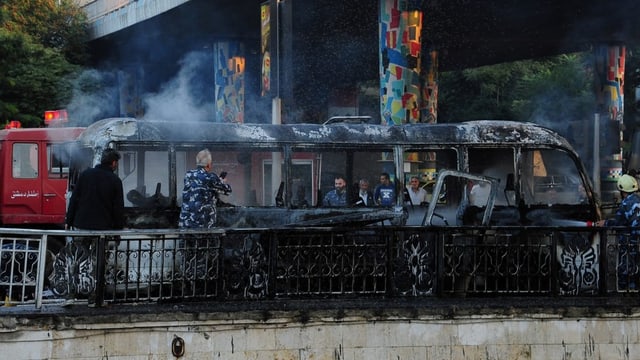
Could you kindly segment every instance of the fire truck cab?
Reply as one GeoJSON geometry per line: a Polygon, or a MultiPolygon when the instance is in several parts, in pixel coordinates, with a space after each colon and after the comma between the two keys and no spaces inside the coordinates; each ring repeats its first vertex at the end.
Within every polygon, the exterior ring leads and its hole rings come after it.
{"type": "Polygon", "coordinates": [[[83,128],[75,127],[62,127],[58,128],[13,128],[0,130],[0,225],[4,226],[57,227],[63,226],[66,209],[66,197],[70,158],[65,148],[64,144],[73,140],[82,132],[83,128]]]}

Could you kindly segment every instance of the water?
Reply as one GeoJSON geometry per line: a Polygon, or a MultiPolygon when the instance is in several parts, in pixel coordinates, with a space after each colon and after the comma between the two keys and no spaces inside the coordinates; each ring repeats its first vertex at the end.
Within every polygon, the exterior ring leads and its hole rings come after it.
{"type": "Polygon", "coordinates": [[[594,226],[593,222],[589,221],[585,222],[586,221],[582,221],[563,219],[553,219],[552,221],[554,225],[560,226],[575,227],[589,227],[594,226]]]}

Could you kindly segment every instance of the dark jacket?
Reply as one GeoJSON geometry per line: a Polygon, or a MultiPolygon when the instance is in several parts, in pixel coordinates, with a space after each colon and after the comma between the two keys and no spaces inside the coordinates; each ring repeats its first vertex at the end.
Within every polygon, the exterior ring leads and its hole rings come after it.
{"type": "Polygon", "coordinates": [[[66,218],[66,224],[79,229],[96,230],[122,229],[124,226],[124,218],[123,213],[124,207],[123,188],[121,179],[111,170],[110,166],[100,164],[92,168],[87,169],[80,175],[71,196],[66,218]]]}
{"type": "Polygon", "coordinates": [[[374,200],[373,194],[371,191],[367,191],[366,194],[366,204],[365,206],[365,202],[359,192],[360,191],[357,191],[354,196],[355,200],[353,206],[360,207],[372,207],[376,206],[376,204],[374,200]]]}

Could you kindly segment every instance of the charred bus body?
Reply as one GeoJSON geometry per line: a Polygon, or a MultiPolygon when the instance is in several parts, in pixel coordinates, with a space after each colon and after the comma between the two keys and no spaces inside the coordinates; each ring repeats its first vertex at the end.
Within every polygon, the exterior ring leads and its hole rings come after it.
{"type": "MultiPolygon", "coordinates": [[[[218,213],[218,226],[234,228],[294,226],[356,226],[382,224],[405,225],[463,225],[463,211],[470,206],[477,210],[475,225],[574,225],[600,219],[600,214],[591,185],[578,156],[566,140],[550,130],[533,124],[504,121],[476,121],[452,124],[419,124],[400,126],[337,123],[328,125],[302,124],[272,125],[140,121],[129,118],[113,118],[100,121],[88,127],[78,139],[81,154],[72,169],[76,174],[96,162],[104,148],[113,147],[122,153],[118,171],[124,186],[127,226],[131,228],[171,228],[177,226],[184,173],[195,166],[195,154],[206,147],[212,152],[215,172],[226,172],[234,192],[222,197],[218,213]],[[366,179],[374,190],[382,173],[389,173],[396,195],[393,207],[356,207],[358,180],[366,179]],[[332,189],[336,175],[347,179],[349,199],[346,207],[322,207],[323,197],[332,189]],[[421,187],[427,190],[427,202],[412,204],[405,187],[413,175],[419,178],[421,187]]],[[[74,176],[69,183],[72,190],[74,176]]]]}
{"type": "MultiPolygon", "coordinates": [[[[401,126],[335,123],[270,125],[141,121],[130,118],[111,118],[94,123],[83,131],[74,146],[69,181],[70,192],[80,172],[98,162],[104,148],[116,148],[122,156],[117,172],[124,186],[126,227],[130,229],[153,229],[155,235],[138,235],[130,230],[104,248],[105,268],[104,287],[114,301],[128,296],[128,289],[146,289],[160,298],[168,285],[171,298],[206,297],[259,298],[269,296],[306,296],[312,293],[354,295],[357,290],[346,290],[350,281],[365,285],[363,292],[423,295],[464,291],[486,293],[488,288],[504,293],[552,292],[557,274],[562,275],[561,293],[593,293],[599,291],[598,255],[601,241],[598,230],[567,229],[600,219],[600,213],[584,167],[569,143],[551,130],[532,124],[501,121],[477,121],[453,124],[420,124],[401,126]],[[195,167],[196,153],[205,148],[212,152],[214,172],[225,172],[234,192],[220,195],[217,217],[218,229],[199,231],[197,236],[177,229],[185,172],[195,167]],[[347,270],[329,281],[323,272],[304,279],[285,269],[320,269],[316,261],[325,262],[325,252],[340,253],[339,259],[350,259],[345,267],[351,269],[367,264],[379,264],[358,276],[347,270]],[[373,191],[384,173],[391,180],[385,189],[392,203],[357,206],[359,180],[367,180],[373,191]],[[347,180],[347,206],[323,207],[323,199],[334,187],[337,176],[347,180]],[[407,188],[412,177],[426,193],[414,202],[407,188]],[[513,264],[516,272],[503,272],[513,264]],[[472,270],[482,266],[482,275],[472,270]]],[[[84,284],[73,274],[80,272],[73,241],[57,254],[51,282],[57,296],[84,284]]],[[[102,278],[97,276],[91,284],[99,284],[102,278]]]]}

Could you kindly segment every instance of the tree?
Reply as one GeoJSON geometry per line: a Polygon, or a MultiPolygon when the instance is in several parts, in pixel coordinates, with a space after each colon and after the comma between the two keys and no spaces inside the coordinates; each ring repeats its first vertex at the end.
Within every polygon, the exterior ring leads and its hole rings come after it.
{"type": "Polygon", "coordinates": [[[547,61],[547,66],[521,79],[512,104],[512,110],[516,117],[528,121],[552,125],[559,122],[565,123],[560,125],[565,127],[572,121],[588,119],[592,116],[595,109],[594,80],[591,75],[592,57],[590,53],[577,53],[557,56],[547,61]]]}
{"type": "Polygon", "coordinates": [[[583,119],[594,112],[593,81],[589,71],[589,54],[576,53],[535,60],[527,60],[481,67],[442,74],[439,86],[439,122],[455,122],[474,119],[503,119],[536,122],[551,126],[558,125],[565,127],[570,121],[583,119]],[[564,124],[553,124],[561,121],[564,124]]]}
{"type": "Polygon", "coordinates": [[[51,0],[5,0],[0,6],[0,123],[19,119],[25,127],[39,126],[43,123],[42,116],[45,110],[58,108],[67,103],[71,95],[71,77],[80,70],[80,66],[88,57],[86,49],[87,27],[84,14],[68,0],[55,1],[51,0]]]}

